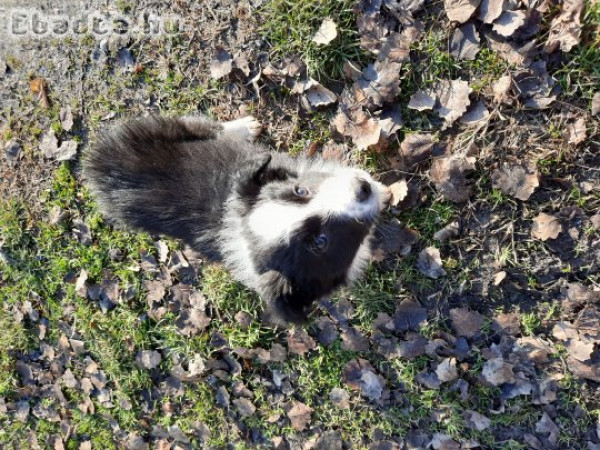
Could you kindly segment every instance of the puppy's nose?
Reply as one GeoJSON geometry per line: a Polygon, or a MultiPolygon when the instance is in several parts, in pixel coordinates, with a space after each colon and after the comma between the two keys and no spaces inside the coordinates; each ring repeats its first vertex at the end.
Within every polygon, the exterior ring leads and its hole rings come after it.
{"type": "Polygon", "coordinates": [[[371,195],[372,191],[371,184],[367,181],[363,179],[359,178],[358,181],[358,186],[356,192],[356,197],[359,202],[363,202],[367,200],[371,195]]]}

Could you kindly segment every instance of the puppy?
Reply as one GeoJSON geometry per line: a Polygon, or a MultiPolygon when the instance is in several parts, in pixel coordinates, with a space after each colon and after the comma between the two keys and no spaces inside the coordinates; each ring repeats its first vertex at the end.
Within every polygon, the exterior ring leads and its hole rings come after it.
{"type": "Polygon", "coordinates": [[[365,171],[318,159],[293,158],[286,154],[272,153],[250,142],[260,132],[260,125],[251,116],[222,124],[198,117],[171,118],[151,117],[126,122],[101,135],[84,159],[84,176],[104,215],[116,222],[132,228],[181,239],[210,260],[222,262],[236,279],[257,292],[266,303],[271,322],[304,322],[311,302],[358,278],[370,255],[370,239],[374,223],[390,197],[388,189],[374,180],[365,171]]]}

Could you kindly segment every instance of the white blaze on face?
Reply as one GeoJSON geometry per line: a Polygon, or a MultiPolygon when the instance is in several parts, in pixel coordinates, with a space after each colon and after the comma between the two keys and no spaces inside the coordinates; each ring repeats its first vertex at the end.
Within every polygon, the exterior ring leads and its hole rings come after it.
{"type": "Polygon", "coordinates": [[[330,177],[326,178],[319,187],[318,191],[307,204],[301,205],[272,202],[259,205],[249,216],[249,226],[252,232],[266,241],[286,241],[302,224],[306,218],[315,215],[326,217],[339,217],[354,218],[358,220],[372,218],[380,212],[385,203],[384,187],[379,183],[373,180],[367,172],[357,169],[345,168],[337,171],[330,177]],[[372,194],[362,202],[357,199],[357,179],[368,181],[371,185],[372,194]]]}

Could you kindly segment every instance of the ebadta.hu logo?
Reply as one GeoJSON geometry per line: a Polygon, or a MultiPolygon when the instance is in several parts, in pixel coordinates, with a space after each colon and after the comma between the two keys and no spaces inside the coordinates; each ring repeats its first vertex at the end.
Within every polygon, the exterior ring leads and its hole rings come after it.
{"type": "Polygon", "coordinates": [[[90,35],[102,39],[114,34],[119,35],[141,35],[158,36],[168,34],[174,35],[183,32],[183,21],[181,17],[173,14],[156,14],[148,12],[144,12],[135,17],[124,15],[119,13],[91,11],[78,13],[54,14],[39,9],[25,8],[6,9],[0,6],[1,33],[10,39],[60,37],[90,35]]]}

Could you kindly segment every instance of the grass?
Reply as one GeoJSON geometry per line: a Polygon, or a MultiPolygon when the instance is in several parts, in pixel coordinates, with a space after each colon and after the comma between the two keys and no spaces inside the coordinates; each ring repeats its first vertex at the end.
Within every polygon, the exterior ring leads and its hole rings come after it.
{"type": "MultiPolygon", "coordinates": [[[[107,226],[77,176],[77,166],[65,163],[56,168],[52,182],[34,207],[15,200],[0,200],[0,246],[11,262],[0,262],[0,396],[11,402],[22,398],[21,380],[14,367],[17,360],[34,356],[42,344],[37,337],[38,321],[14,319],[16,309],[26,300],[50,323],[45,342],[57,349],[68,325],[85,344],[86,351],[104,373],[116,404],[121,397],[131,402],[131,409],[102,407],[94,398],[96,413],[84,414],[76,407],[69,408],[73,434],[66,447],[76,449],[80,441],[90,439],[95,448],[119,448],[110,428],[116,423],[120,429],[147,437],[153,425],[178,426],[192,437],[192,447],[203,446],[191,433],[201,421],[212,431],[207,446],[248,448],[253,429],[268,437],[298,435],[285,418],[285,404],[295,399],[313,407],[312,422],[319,429],[338,429],[344,439],[359,448],[378,437],[403,436],[410,430],[447,433],[458,441],[478,440],[484,448],[527,448],[521,441],[499,439],[517,427],[532,430],[542,414],[529,397],[508,400],[502,413],[490,414],[489,409],[497,410],[500,390],[477,383],[485,360],[481,351],[491,344],[490,317],[486,317],[483,340],[473,345],[473,356],[460,364],[459,375],[471,382],[468,398],[463,399],[450,382],[435,391],[419,384],[418,374],[432,369],[438,359],[425,355],[409,360],[398,358],[388,361],[373,350],[362,355],[342,350],[339,337],[330,347],[319,346],[304,356],[289,355],[285,362],[242,361],[243,373],[221,380],[212,373],[195,382],[183,383],[183,395],[157,397],[154,406],[144,403],[144,396],[153,395],[178,358],[185,362],[197,357],[218,360],[223,354],[209,345],[212,332],[221,332],[230,347],[269,348],[274,343],[285,344],[286,332],[261,325],[258,320],[262,304],[256,295],[234,281],[223,267],[204,265],[197,285],[207,298],[214,319],[206,331],[190,337],[181,336],[176,325],[176,314],[168,311],[158,322],[148,318],[143,282],[152,276],[135,268],[141,254],[157,255],[153,238],[143,233],[130,233],[107,226]],[[351,391],[350,410],[338,409],[328,398],[332,388],[344,387],[343,368],[356,357],[366,357],[385,379],[385,387],[397,396],[392,404],[371,402],[351,391]],[[122,290],[132,285],[135,295],[106,314],[95,303],[76,294],[73,281],[83,268],[88,272],[90,282],[100,282],[109,275],[117,279],[122,290]],[[228,410],[217,407],[215,389],[224,385],[230,392],[233,381],[252,389],[257,415],[237,421],[234,405],[228,410]],[[140,350],[159,350],[163,355],[159,374],[137,368],[134,355],[140,350]],[[462,413],[471,408],[491,418],[494,431],[478,432],[468,429],[462,413]],[[276,398],[269,384],[274,369],[293,379],[294,392],[276,398]],[[82,219],[93,235],[92,246],[81,245],[71,233],[73,219],[82,219]],[[70,212],[67,222],[52,225],[47,220],[54,207],[70,212]],[[254,320],[246,327],[235,320],[238,312],[248,313],[254,320]],[[123,260],[113,260],[108,256],[112,249],[122,250],[123,260]],[[272,423],[266,418],[278,413],[282,418],[272,423]]],[[[310,74],[326,83],[340,79],[345,59],[369,61],[359,48],[351,0],[270,0],[261,8],[263,34],[271,44],[271,60],[297,53],[308,63],[310,74]],[[309,41],[327,15],[336,20],[340,35],[330,46],[320,47],[309,41]]],[[[92,133],[106,113],[128,114],[135,109],[131,100],[120,94],[122,86],[150,93],[166,115],[208,110],[215,95],[226,89],[222,81],[199,85],[176,68],[191,61],[185,41],[170,37],[159,50],[168,54],[174,64],[164,74],[151,60],[135,73],[100,73],[105,89],[86,94],[92,133]]],[[[400,104],[405,107],[411,94],[441,78],[468,78],[474,91],[483,96],[491,82],[511,68],[492,52],[483,48],[474,61],[454,61],[446,49],[450,30],[427,29],[424,38],[412,45],[416,58],[402,68],[400,104]]],[[[356,310],[350,322],[369,337],[377,313],[394,314],[398,299],[416,299],[436,285],[415,268],[415,250],[410,257],[399,258],[384,269],[370,265],[365,278],[336,296],[350,300],[356,310]]],[[[599,81],[598,24],[600,7],[597,3],[586,9],[583,44],[568,55],[565,66],[558,72],[565,96],[578,96],[588,101],[599,81]]],[[[556,405],[561,447],[572,448],[600,413],[592,392],[565,371],[556,405]],[[582,408],[582,417],[575,420],[568,413],[582,408]]],[[[35,155],[40,135],[52,128],[63,138],[78,133],[63,130],[57,118],[61,103],[56,90],[51,92],[52,106],[48,111],[37,107],[37,100],[25,92],[20,105],[31,113],[26,122],[11,110],[2,112],[8,125],[2,137],[19,139],[28,155],[35,155]]],[[[466,212],[430,190],[419,208],[401,213],[400,220],[420,233],[419,246],[437,245],[432,234],[466,212]]],[[[12,422],[0,416],[0,446],[26,448],[29,430],[43,443],[62,431],[58,424],[30,416],[26,423],[12,422]]],[[[289,151],[299,153],[307,142],[328,141],[331,112],[319,112],[299,121],[289,151]]],[[[521,314],[522,334],[535,337],[560,317],[555,302],[521,314]]],[[[497,215],[519,205],[499,190],[489,188],[489,180],[482,175],[474,194],[497,215]]],[[[466,284],[483,264],[476,258],[466,263],[450,252],[442,253],[451,288],[461,277],[466,284]]],[[[429,114],[404,109],[405,131],[431,130],[434,125],[429,114]]],[[[595,201],[575,187],[563,194],[565,202],[593,211],[595,201]]],[[[563,154],[537,162],[544,175],[558,174],[566,162],[563,154]]],[[[443,320],[430,319],[420,333],[431,340],[450,331],[443,320]]],[[[381,170],[386,156],[371,150],[360,155],[361,163],[371,171],[381,170]]],[[[499,261],[513,269],[520,268],[507,241],[502,241],[499,261]]],[[[85,377],[86,358],[74,356],[67,364],[77,378],[85,377]]],[[[547,246],[522,240],[520,254],[536,253],[547,246]]],[[[74,406],[84,401],[81,391],[64,388],[63,393],[74,406]]],[[[552,125],[547,133],[551,139],[562,140],[562,124],[552,125]]],[[[533,267],[526,266],[531,289],[541,289],[533,267]]],[[[557,362],[566,356],[564,347],[551,357],[557,362]]],[[[44,398],[43,405],[61,407],[51,398],[44,398]]],[[[120,1],[118,9],[130,9],[130,1],[120,1]]],[[[10,58],[9,63],[14,70],[22,63],[10,58]]],[[[26,399],[33,408],[39,400],[34,397],[26,399]]],[[[169,241],[172,251],[181,244],[169,241]]]]}
{"type": "Polygon", "coordinates": [[[259,12],[263,21],[261,34],[267,39],[271,46],[271,59],[277,59],[294,54],[298,56],[306,63],[310,75],[319,80],[336,80],[343,77],[343,66],[346,60],[361,61],[365,59],[364,52],[359,48],[355,20],[355,15],[352,9],[356,3],[350,0],[268,0],[259,12]],[[318,30],[324,18],[333,18],[337,25],[338,36],[328,45],[320,45],[313,42],[312,38],[318,30]]]}

